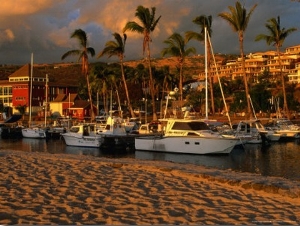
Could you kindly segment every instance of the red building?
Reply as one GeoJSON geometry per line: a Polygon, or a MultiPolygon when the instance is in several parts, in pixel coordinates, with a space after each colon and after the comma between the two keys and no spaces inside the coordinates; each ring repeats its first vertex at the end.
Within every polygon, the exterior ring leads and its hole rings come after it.
{"type": "Polygon", "coordinates": [[[12,89],[12,106],[14,107],[27,105],[25,106],[29,107],[31,101],[32,108],[35,109],[42,106],[45,100],[46,92],[46,75],[44,75],[37,69],[33,67],[33,70],[31,74],[31,68],[30,64],[27,64],[9,76],[9,83],[12,89]],[[32,76],[32,94],[30,94],[31,80],[32,76]]]}
{"type": "MultiPolygon", "coordinates": [[[[72,116],[84,121],[91,117],[90,104],[87,100],[80,100],[77,94],[78,84],[78,80],[81,75],[81,68],[76,65],[49,66],[39,65],[32,67],[28,63],[8,76],[8,80],[0,80],[0,103],[2,103],[4,107],[9,107],[11,113],[19,113],[16,107],[21,106],[26,106],[26,111],[28,114],[30,103],[32,107],[31,109],[32,115],[44,115],[44,108],[46,101],[46,97],[47,95],[48,111],[48,116],[52,115],[52,114],[64,116],[72,116]],[[32,86],[32,95],[30,92],[32,86]]],[[[94,106],[94,112],[97,112],[94,106]]]]}

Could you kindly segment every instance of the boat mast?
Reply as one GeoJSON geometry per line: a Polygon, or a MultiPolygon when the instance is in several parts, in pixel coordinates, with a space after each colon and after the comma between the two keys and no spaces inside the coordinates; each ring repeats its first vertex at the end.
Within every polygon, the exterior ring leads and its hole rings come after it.
{"type": "Polygon", "coordinates": [[[110,114],[109,112],[110,120],[110,131],[114,131],[113,130],[112,126],[113,128],[113,123],[112,110],[112,90],[111,88],[110,97],[110,112],[109,110],[110,114]]]}
{"type": "Polygon", "coordinates": [[[205,91],[206,89],[205,94],[206,98],[204,99],[206,99],[205,104],[205,118],[207,121],[208,117],[208,83],[207,79],[208,81],[208,77],[207,73],[208,75],[207,68],[208,66],[207,59],[208,61],[207,56],[207,29],[205,25],[205,91]]]}
{"type": "Polygon", "coordinates": [[[31,70],[30,79],[30,91],[29,106],[29,128],[31,124],[32,108],[31,110],[32,106],[32,91],[33,75],[33,53],[31,53],[31,68],[30,72],[31,70]]]}
{"type": "Polygon", "coordinates": [[[47,107],[48,103],[47,104],[48,96],[48,74],[46,74],[46,81],[45,90],[46,88],[45,93],[45,128],[47,125],[46,126],[47,123],[47,109],[48,105],[47,107]]]}
{"type": "Polygon", "coordinates": [[[255,111],[252,100],[250,95],[249,93],[248,98],[249,98],[252,109],[253,113],[255,119],[257,120],[257,119],[255,111]]]}
{"type": "Polygon", "coordinates": [[[230,127],[231,128],[232,128],[232,124],[228,109],[226,101],[223,90],[222,85],[221,83],[219,74],[217,64],[216,66],[216,61],[214,53],[211,42],[210,37],[208,36],[210,48],[212,57],[213,57],[214,65],[216,69],[216,72],[220,88],[221,92],[224,105],[225,109],[225,112],[228,118],[229,123],[230,127]]]}

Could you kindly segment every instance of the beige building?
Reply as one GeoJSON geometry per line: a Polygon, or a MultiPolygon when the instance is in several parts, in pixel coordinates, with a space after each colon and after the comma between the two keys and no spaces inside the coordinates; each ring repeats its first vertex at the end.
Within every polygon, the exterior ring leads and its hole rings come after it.
{"type": "MultiPolygon", "coordinates": [[[[251,53],[246,55],[245,62],[245,68],[247,76],[252,82],[256,82],[258,77],[258,76],[262,75],[264,71],[268,71],[275,79],[279,75],[280,71],[279,59],[276,51],[268,51],[266,52],[261,52],[251,53]]],[[[282,72],[288,76],[290,82],[300,83],[300,45],[288,47],[281,55],[282,72]]],[[[241,67],[241,59],[239,58],[236,60],[232,60],[225,62],[220,61],[215,64],[211,64],[210,70],[214,78],[214,82],[219,81],[217,76],[226,78],[229,80],[233,80],[239,77],[242,77],[243,75],[241,67]]],[[[205,73],[203,70],[199,75],[200,80],[205,80],[205,73]]]]}

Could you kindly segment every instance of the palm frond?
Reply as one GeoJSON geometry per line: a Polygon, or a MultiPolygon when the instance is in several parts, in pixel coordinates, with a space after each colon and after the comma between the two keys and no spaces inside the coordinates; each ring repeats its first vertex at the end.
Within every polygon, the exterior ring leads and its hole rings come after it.
{"type": "Polygon", "coordinates": [[[267,44],[267,45],[271,45],[271,44],[278,47],[281,47],[284,41],[288,35],[297,30],[296,28],[288,28],[290,29],[281,28],[280,21],[280,17],[277,17],[277,20],[276,18],[272,18],[267,21],[266,25],[265,25],[267,29],[269,34],[260,34],[256,36],[255,41],[265,40],[267,44]]]}
{"type": "Polygon", "coordinates": [[[87,37],[86,32],[81,29],[77,29],[71,34],[71,38],[75,38],[79,40],[78,41],[80,42],[81,47],[86,47],[87,43],[87,37]]]}
{"type": "Polygon", "coordinates": [[[204,36],[202,34],[192,31],[187,31],[185,34],[185,42],[188,42],[193,39],[194,40],[201,42],[204,41],[204,36]]]}
{"type": "Polygon", "coordinates": [[[126,32],[127,30],[143,34],[144,30],[145,29],[134,21],[130,21],[129,23],[128,21],[123,29],[123,32],[126,32]]]}
{"type": "Polygon", "coordinates": [[[80,55],[81,51],[82,50],[71,50],[69,51],[64,54],[63,55],[61,58],[61,60],[63,60],[68,57],[71,56],[76,56],[80,55]]]}
{"type": "Polygon", "coordinates": [[[87,54],[89,54],[93,57],[95,55],[95,51],[94,48],[90,47],[88,47],[87,50],[87,54]]]}

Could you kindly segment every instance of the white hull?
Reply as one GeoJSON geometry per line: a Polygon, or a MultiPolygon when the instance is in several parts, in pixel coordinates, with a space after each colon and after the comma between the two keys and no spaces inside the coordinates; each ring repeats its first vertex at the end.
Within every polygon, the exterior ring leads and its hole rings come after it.
{"type": "Polygon", "coordinates": [[[87,147],[92,147],[99,148],[101,144],[101,137],[99,136],[78,136],[77,134],[69,133],[65,133],[61,135],[64,137],[64,138],[66,145],[70,146],[87,147]]]}
{"type": "Polygon", "coordinates": [[[173,136],[166,137],[149,136],[145,137],[135,137],[135,146],[136,150],[158,151],[161,152],[184,153],[193,154],[226,154],[230,153],[239,140],[235,139],[220,138],[206,137],[183,137],[173,136]]]}
{"type": "Polygon", "coordinates": [[[292,138],[296,139],[300,138],[300,131],[284,130],[276,130],[277,133],[280,134],[282,138],[292,138]]]}
{"type": "Polygon", "coordinates": [[[24,128],[26,129],[22,129],[22,136],[25,138],[46,138],[46,134],[45,130],[38,128],[24,128]]]}
{"type": "Polygon", "coordinates": [[[249,135],[246,135],[242,136],[238,136],[238,138],[243,142],[241,143],[248,144],[260,144],[262,143],[262,139],[261,136],[253,136],[249,135]]]}
{"type": "Polygon", "coordinates": [[[276,119],[268,125],[269,129],[273,130],[276,133],[281,135],[281,138],[286,138],[299,139],[300,137],[300,127],[297,125],[293,124],[290,120],[283,118],[279,119],[276,119]]]}
{"type": "Polygon", "coordinates": [[[266,136],[269,141],[279,141],[279,140],[282,136],[282,134],[277,133],[270,131],[269,130],[266,136]]]}

